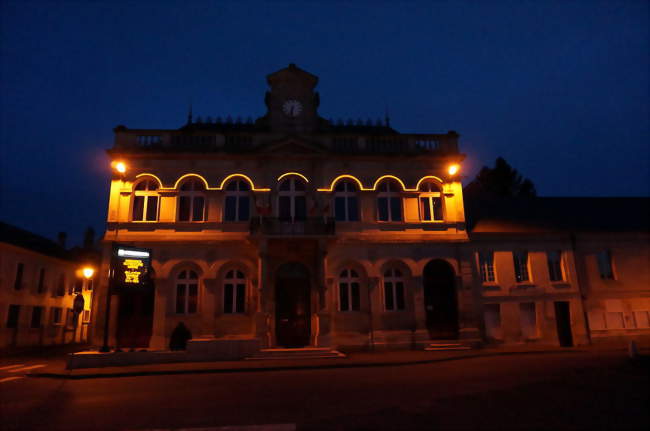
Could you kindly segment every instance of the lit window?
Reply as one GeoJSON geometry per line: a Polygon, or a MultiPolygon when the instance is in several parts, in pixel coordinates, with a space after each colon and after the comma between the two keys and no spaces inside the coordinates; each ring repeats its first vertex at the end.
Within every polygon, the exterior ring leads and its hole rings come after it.
{"type": "Polygon", "coordinates": [[[420,188],[419,202],[420,206],[420,216],[422,221],[443,221],[442,201],[442,195],[440,187],[436,184],[431,182],[423,183],[420,188]]]}
{"type": "Polygon", "coordinates": [[[359,221],[358,210],[357,189],[353,183],[349,181],[340,181],[336,186],[334,196],[334,209],[336,221],[359,221]]]}
{"type": "Polygon", "coordinates": [[[479,263],[481,279],[483,283],[495,282],[494,261],[494,253],[491,251],[486,251],[484,252],[479,252],[479,263]]]}
{"type": "Polygon", "coordinates": [[[513,253],[514,266],[515,272],[516,282],[526,282],[530,280],[529,276],[528,265],[528,251],[519,251],[513,253]]]}
{"type": "Polygon", "coordinates": [[[602,250],[597,255],[598,266],[601,279],[614,279],[614,275],[612,263],[612,258],[610,250],[602,250]]]}
{"type": "Polygon", "coordinates": [[[189,270],[182,270],[179,274],[176,280],[176,314],[192,314],[197,312],[198,296],[198,277],[195,271],[189,270]]]}
{"type": "Polygon", "coordinates": [[[16,274],[14,282],[14,288],[15,290],[19,290],[22,288],[24,265],[23,263],[18,263],[16,269],[16,274]]]}
{"type": "Polygon", "coordinates": [[[405,303],[404,280],[401,270],[394,268],[392,268],[385,271],[384,276],[384,295],[385,309],[389,311],[405,310],[405,303]]]}
{"type": "Polygon", "coordinates": [[[223,291],[224,295],[224,313],[230,314],[235,313],[245,313],[246,281],[245,277],[242,271],[236,270],[231,270],[227,272],[224,281],[224,287],[223,291]]]}
{"type": "Polygon", "coordinates": [[[380,184],[378,191],[379,191],[377,200],[378,218],[379,221],[389,222],[402,221],[402,199],[399,187],[395,181],[387,180],[380,184]]]}
{"type": "Polygon", "coordinates": [[[224,214],[224,221],[248,221],[250,217],[250,186],[247,182],[240,180],[235,180],[230,182],[226,188],[226,192],[224,214]]]}
{"type": "Polygon", "coordinates": [[[178,221],[187,222],[191,222],[204,221],[205,205],[205,188],[203,182],[195,178],[184,181],[180,188],[178,204],[178,221]]]}
{"type": "Polygon", "coordinates": [[[281,220],[288,221],[304,221],[306,218],[306,207],[305,184],[299,177],[291,177],[284,180],[280,183],[278,194],[278,216],[281,220]]]}
{"type": "Polygon", "coordinates": [[[159,198],[157,190],[158,190],[158,185],[156,181],[152,179],[146,179],[136,184],[134,188],[132,215],[132,221],[156,221],[158,218],[158,206],[159,198]]]}
{"type": "Polygon", "coordinates": [[[353,269],[345,269],[340,273],[339,282],[339,307],[340,311],[360,311],[360,300],[359,277],[357,272],[353,269]]]}
{"type": "Polygon", "coordinates": [[[563,281],[564,279],[562,260],[562,252],[558,250],[554,251],[549,251],[547,254],[547,260],[549,273],[549,277],[551,281],[563,281]]]}

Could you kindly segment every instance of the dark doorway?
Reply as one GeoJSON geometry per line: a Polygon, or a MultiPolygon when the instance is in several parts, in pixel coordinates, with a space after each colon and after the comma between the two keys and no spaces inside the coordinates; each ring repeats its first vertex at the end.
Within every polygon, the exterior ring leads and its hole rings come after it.
{"type": "Polygon", "coordinates": [[[573,341],[571,328],[570,309],[570,303],[567,301],[558,301],[554,303],[555,307],[556,324],[560,346],[565,347],[569,347],[573,346],[573,341]]]}
{"type": "Polygon", "coordinates": [[[310,281],[309,272],[304,265],[297,263],[287,263],[278,268],[275,279],[276,325],[276,341],[279,346],[290,347],[303,347],[309,345],[310,337],[310,281]]]}
{"type": "Polygon", "coordinates": [[[147,286],[135,287],[128,289],[122,289],[119,293],[119,303],[116,342],[116,347],[121,348],[145,348],[149,346],[150,339],[152,332],[154,305],[154,287],[152,282],[147,286]]]}
{"type": "Polygon", "coordinates": [[[458,316],[457,301],[455,285],[455,274],[453,269],[450,264],[443,260],[433,260],[425,266],[423,274],[424,299],[426,315],[427,328],[432,339],[458,339],[458,316]]]}

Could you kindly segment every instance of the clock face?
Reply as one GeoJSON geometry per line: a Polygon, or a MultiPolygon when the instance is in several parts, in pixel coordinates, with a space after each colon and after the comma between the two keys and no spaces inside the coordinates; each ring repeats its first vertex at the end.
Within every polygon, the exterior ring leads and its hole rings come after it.
{"type": "Polygon", "coordinates": [[[284,102],[282,107],[284,114],[290,117],[297,117],[302,112],[303,108],[300,102],[296,100],[291,99],[284,102]]]}

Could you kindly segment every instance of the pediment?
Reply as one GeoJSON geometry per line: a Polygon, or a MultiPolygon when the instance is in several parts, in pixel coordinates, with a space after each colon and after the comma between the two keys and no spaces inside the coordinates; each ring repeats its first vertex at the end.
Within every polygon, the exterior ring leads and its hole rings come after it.
{"type": "Polygon", "coordinates": [[[321,154],[326,152],[324,148],[319,144],[298,139],[291,138],[268,144],[261,149],[261,152],[268,153],[293,155],[298,154],[321,154]]]}

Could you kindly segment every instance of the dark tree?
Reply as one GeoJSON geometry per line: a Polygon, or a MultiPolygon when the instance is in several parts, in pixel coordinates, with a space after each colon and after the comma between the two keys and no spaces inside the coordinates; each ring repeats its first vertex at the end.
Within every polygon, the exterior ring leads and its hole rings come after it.
{"type": "Polygon", "coordinates": [[[89,226],[85,230],[84,234],[83,247],[86,250],[91,250],[94,248],[95,242],[95,232],[93,228],[89,226]]]}
{"type": "Polygon", "coordinates": [[[475,179],[465,187],[464,193],[468,196],[474,198],[529,198],[536,197],[536,190],[532,181],[523,177],[518,171],[510,166],[502,157],[496,159],[494,168],[490,168],[486,166],[482,168],[475,179]]]}

